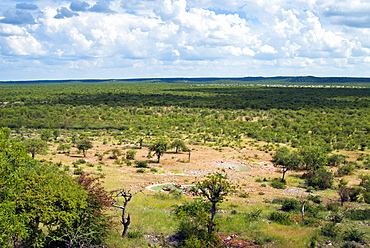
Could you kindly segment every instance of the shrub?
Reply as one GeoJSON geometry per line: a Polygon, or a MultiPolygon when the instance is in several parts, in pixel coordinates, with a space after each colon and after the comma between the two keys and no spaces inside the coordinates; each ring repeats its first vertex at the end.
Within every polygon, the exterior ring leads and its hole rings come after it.
{"type": "Polygon", "coordinates": [[[249,198],[249,196],[250,198],[249,193],[240,193],[238,196],[241,198],[249,198]]]}
{"type": "Polygon", "coordinates": [[[135,161],[136,166],[134,167],[139,168],[148,168],[148,162],[146,161],[135,161]]]}
{"type": "Polygon", "coordinates": [[[290,219],[290,218],[289,214],[283,212],[279,212],[275,211],[276,212],[272,212],[269,216],[269,219],[272,221],[276,222],[283,225],[290,225],[294,223],[294,220],[290,219]]]}
{"type": "Polygon", "coordinates": [[[75,175],[82,175],[83,171],[81,168],[76,168],[73,173],[75,175]]]}
{"type": "Polygon", "coordinates": [[[335,238],[339,236],[340,236],[341,231],[340,227],[335,224],[337,223],[329,223],[320,228],[320,234],[323,236],[335,238]]]}
{"type": "Polygon", "coordinates": [[[350,174],[357,169],[356,168],[351,162],[350,164],[344,165],[339,167],[337,172],[337,176],[340,177],[342,177],[350,174]]]}
{"type": "Polygon", "coordinates": [[[315,218],[304,218],[303,222],[300,224],[304,226],[314,227],[318,227],[320,225],[320,221],[315,218]]]}
{"type": "Polygon", "coordinates": [[[137,239],[142,237],[143,235],[144,234],[140,231],[128,231],[127,235],[126,237],[130,239],[137,239]]]}
{"type": "Polygon", "coordinates": [[[307,198],[307,200],[311,200],[313,202],[317,204],[319,204],[323,201],[320,200],[320,196],[318,195],[315,196],[310,194],[307,198]]]}
{"type": "Polygon", "coordinates": [[[286,212],[293,211],[299,211],[301,209],[301,205],[299,201],[293,198],[285,198],[283,201],[281,209],[286,212]]]}
{"type": "Polygon", "coordinates": [[[137,151],[133,149],[128,149],[130,150],[127,150],[126,154],[126,158],[127,160],[131,160],[135,159],[135,154],[136,156],[137,151]]]}
{"type": "Polygon", "coordinates": [[[286,187],[286,185],[282,182],[280,180],[276,180],[276,179],[274,180],[270,183],[271,187],[278,189],[285,189],[286,187]]]}
{"type": "Polygon", "coordinates": [[[80,159],[76,161],[75,164],[78,164],[76,165],[81,164],[87,163],[86,162],[86,160],[84,159],[80,159]]]}
{"type": "Polygon", "coordinates": [[[245,215],[247,219],[247,221],[256,221],[260,218],[262,211],[261,209],[257,209],[255,210],[254,210],[249,213],[248,213],[245,215]]]}
{"type": "Polygon", "coordinates": [[[356,242],[361,243],[365,242],[366,238],[366,234],[363,232],[362,232],[357,229],[352,228],[352,229],[347,230],[344,232],[343,239],[347,241],[352,241],[356,242]]]}
{"type": "Polygon", "coordinates": [[[137,168],[136,173],[145,173],[145,169],[138,169],[137,168]]]}
{"type": "Polygon", "coordinates": [[[345,212],[344,216],[349,219],[354,220],[370,220],[370,209],[357,209],[353,210],[350,210],[345,212]]]}
{"type": "Polygon", "coordinates": [[[312,186],[313,188],[322,190],[327,189],[332,187],[334,179],[334,177],[332,173],[328,171],[324,168],[319,168],[319,169],[315,171],[311,171],[308,173],[304,175],[306,182],[306,183],[308,186],[312,186]]]}
{"type": "Polygon", "coordinates": [[[340,205],[339,203],[328,203],[326,206],[326,207],[328,211],[337,212],[339,211],[340,205]]]}

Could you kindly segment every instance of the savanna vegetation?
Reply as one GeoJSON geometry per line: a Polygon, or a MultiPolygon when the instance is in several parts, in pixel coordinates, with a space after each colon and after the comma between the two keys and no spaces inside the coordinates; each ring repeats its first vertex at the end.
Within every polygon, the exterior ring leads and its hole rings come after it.
{"type": "Polygon", "coordinates": [[[194,80],[176,79],[156,80],[0,83],[0,183],[0,243],[2,247],[163,247],[324,247],[364,247],[370,245],[370,174],[370,86],[367,79],[297,77],[293,78],[212,79],[194,80]],[[218,171],[224,160],[248,166],[252,170],[240,172],[230,167],[218,171]],[[145,186],[170,182],[176,185],[163,187],[163,191],[149,191],[145,186]],[[189,189],[182,185],[193,185],[189,189]]]}

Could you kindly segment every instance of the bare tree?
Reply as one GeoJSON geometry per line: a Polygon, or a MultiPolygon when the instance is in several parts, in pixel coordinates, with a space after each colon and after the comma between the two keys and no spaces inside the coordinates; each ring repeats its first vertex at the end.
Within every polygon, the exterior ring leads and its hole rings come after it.
{"type": "Polygon", "coordinates": [[[113,202],[110,204],[114,207],[118,208],[122,210],[121,221],[121,222],[123,226],[122,237],[125,237],[127,234],[129,226],[131,224],[131,220],[130,213],[129,215],[128,213],[126,217],[127,210],[127,206],[130,201],[134,195],[138,194],[139,193],[143,190],[137,191],[134,193],[130,193],[130,190],[126,191],[125,189],[121,189],[116,191],[116,195],[112,196],[117,198],[120,197],[122,198],[122,206],[117,204],[113,202]]]}

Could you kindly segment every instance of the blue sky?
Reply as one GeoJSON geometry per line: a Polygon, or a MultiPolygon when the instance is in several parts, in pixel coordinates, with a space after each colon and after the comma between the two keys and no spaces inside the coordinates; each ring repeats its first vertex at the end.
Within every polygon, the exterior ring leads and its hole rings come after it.
{"type": "Polygon", "coordinates": [[[0,0],[0,80],[116,78],[179,77],[302,76],[308,75],[321,76],[343,76],[370,77],[370,2],[366,0],[297,0],[293,1],[275,0],[227,0],[86,0],[61,1],[57,0],[0,0]]]}

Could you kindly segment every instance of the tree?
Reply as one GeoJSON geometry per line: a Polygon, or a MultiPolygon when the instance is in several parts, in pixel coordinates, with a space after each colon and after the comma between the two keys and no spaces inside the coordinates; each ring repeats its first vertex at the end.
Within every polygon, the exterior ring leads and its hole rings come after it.
{"type": "Polygon", "coordinates": [[[299,153],[302,159],[302,163],[305,167],[306,170],[316,170],[328,164],[328,156],[326,151],[320,147],[314,146],[308,146],[300,148],[299,153]]]}
{"type": "Polygon", "coordinates": [[[135,152],[137,151],[133,149],[129,149],[128,151],[127,149],[126,155],[126,159],[131,160],[135,159],[135,156],[137,152],[135,152]]]}
{"type": "Polygon", "coordinates": [[[36,157],[35,156],[35,154],[42,154],[46,152],[47,150],[47,145],[46,141],[43,140],[38,138],[29,138],[31,139],[27,139],[22,143],[25,145],[27,153],[31,153],[32,158],[36,157]]]}
{"type": "Polygon", "coordinates": [[[345,160],[346,156],[339,154],[332,154],[332,155],[328,157],[328,164],[329,166],[333,166],[337,167],[341,164],[345,162],[345,160]]]}
{"type": "Polygon", "coordinates": [[[74,182],[70,176],[53,166],[39,163],[28,155],[23,144],[9,138],[10,129],[0,129],[0,211],[0,247],[12,247],[12,241],[17,241],[21,246],[28,247],[44,247],[47,239],[57,239],[58,237],[51,234],[52,230],[56,232],[73,228],[71,225],[79,212],[84,210],[86,206],[86,200],[87,194],[81,187],[74,182]]]}
{"type": "Polygon", "coordinates": [[[57,148],[57,150],[63,152],[61,153],[66,153],[66,152],[68,153],[70,148],[72,147],[68,144],[64,143],[60,143],[57,148]]]}
{"type": "Polygon", "coordinates": [[[118,198],[119,196],[122,200],[122,206],[117,204],[113,202],[110,204],[114,207],[118,208],[122,210],[121,219],[121,223],[123,226],[123,230],[121,236],[124,237],[127,235],[128,230],[129,226],[131,224],[131,220],[130,213],[129,215],[128,213],[126,217],[127,206],[128,204],[131,200],[133,196],[142,191],[138,191],[134,193],[130,193],[130,190],[127,191],[123,189],[119,189],[121,190],[117,190],[115,196],[113,197],[118,198]]]}
{"type": "Polygon", "coordinates": [[[235,193],[238,186],[231,184],[227,179],[227,175],[224,169],[222,169],[221,172],[217,172],[211,173],[205,176],[206,180],[195,182],[195,186],[192,191],[207,199],[211,204],[211,209],[210,218],[207,229],[209,234],[213,233],[215,224],[215,218],[217,211],[217,204],[223,202],[230,193],[235,193]]]}
{"type": "Polygon", "coordinates": [[[84,156],[85,158],[87,154],[87,150],[91,149],[93,146],[92,142],[88,140],[82,140],[77,142],[77,149],[82,151],[84,156]]]}
{"type": "Polygon", "coordinates": [[[96,245],[102,244],[104,238],[108,235],[108,231],[111,226],[111,218],[105,212],[110,206],[113,199],[110,193],[105,190],[101,183],[101,177],[97,177],[83,172],[81,175],[74,179],[87,193],[87,200],[86,198],[87,205],[85,209],[81,209],[73,224],[73,228],[65,231],[63,235],[63,238],[67,244],[67,247],[89,247],[96,245]]]}
{"type": "Polygon", "coordinates": [[[42,140],[47,141],[49,141],[52,136],[53,138],[53,134],[54,135],[52,131],[48,129],[42,129],[41,132],[40,136],[42,140]]]}
{"type": "Polygon", "coordinates": [[[285,173],[290,170],[297,170],[299,167],[301,163],[301,158],[300,158],[298,153],[296,152],[292,152],[286,147],[282,147],[277,149],[275,155],[273,156],[272,163],[273,161],[275,167],[280,167],[282,170],[282,177],[281,181],[285,183],[285,173]]]}
{"type": "Polygon", "coordinates": [[[149,152],[154,152],[154,153],[157,157],[157,162],[160,163],[160,159],[162,155],[166,152],[168,148],[168,144],[166,140],[160,139],[153,144],[149,146],[149,152]]]}
{"type": "Polygon", "coordinates": [[[308,172],[304,175],[305,181],[306,179],[307,186],[311,186],[317,189],[323,190],[332,187],[334,181],[334,177],[332,173],[329,171],[328,171],[323,167],[317,170],[308,172]]]}
{"type": "Polygon", "coordinates": [[[182,140],[178,139],[177,139],[173,141],[170,145],[171,148],[175,148],[177,150],[174,152],[178,153],[180,151],[188,151],[188,149],[184,142],[182,140]]]}

